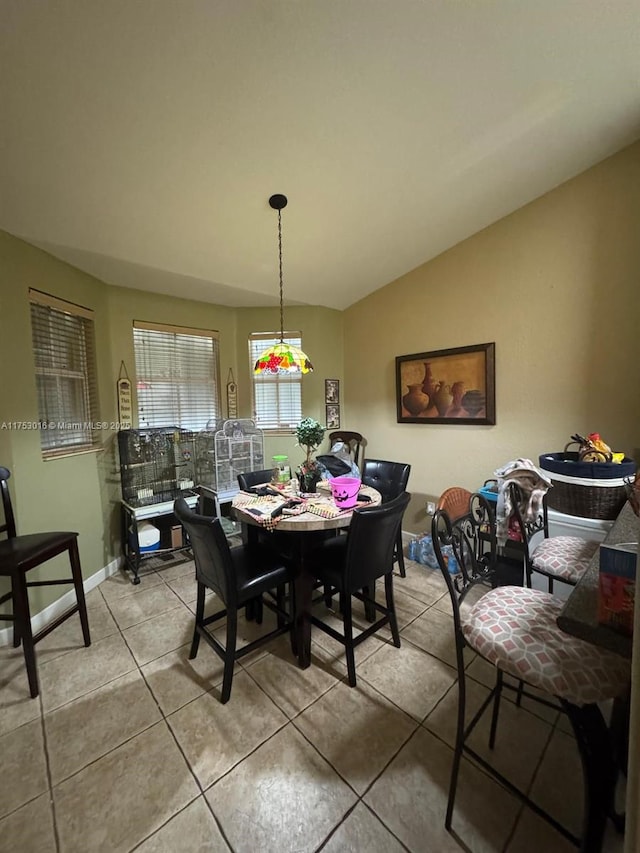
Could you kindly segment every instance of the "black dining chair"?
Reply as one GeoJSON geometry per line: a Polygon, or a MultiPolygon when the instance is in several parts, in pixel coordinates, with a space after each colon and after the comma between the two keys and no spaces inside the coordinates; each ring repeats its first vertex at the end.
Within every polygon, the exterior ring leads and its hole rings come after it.
{"type": "MultiPolygon", "coordinates": [[[[362,470],[362,483],[375,489],[381,493],[383,503],[394,499],[406,491],[411,468],[410,464],[376,459],[365,459],[362,470]]],[[[393,561],[398,563],[400,576],[404,578],[406,574],[404,559],[404,553],[401,528],[399,529],[394,549],[393,561]]]]}
{"type": "Polygon", "coordinates": [[[600,851],[607,817],[613,815],[613,798],[617,773],[617,766],[608,728],[597,703],[626,695],[630,684],[630,662],[621,656],[561,631],[556,622],[563,603],[549,593],[520,586],[499,586],[488,590],[473,604],[464,601],[478,584],[490,585],[496,550],[495,520],[488,503],[482,495],[473,494],[468,515],[453,524],[445,511],[437,509],[432,521],[433,546],[452,604],[458,678],[458,703],[455,745],[445,823],[450,832],[462,757],[466,754],[585,853],[600,851]],[[499,772],[469,745],[469,738],[486,710],[492,708],[489,747],[493,749],[496,739],[502,690],[509,690],[566,713],[573,729],[582,761],[584,780],[584,814],[582,840],[578,839],[499,772]],[[463,652],[467,646],[495,668],[496,684],[468,724],[466,720],[466,673],[463,652]],[[445,546],[451,546],[456,559],[458,571],[454,577],[449,571],[445,546]],[[556,699],[552,701],[528,690],[531,686],[556,699]],[[513,678],[517,685],[505,680],[505,676],[513,678]]]}
{"type": "MultiPolygon", "coordinates": [[[[290,539],[280,531],[274,530],[268,531],[264,529],[242,523],[241,528],[243,543],[266,549],[277,559],[291,564],[293,558],[290,539]]],[[[270,484],[273,474],[273,468],[255,471],[242,472],[237,475],[238,484],[241,491],[250,491],[252,487],[270,484]]],[[[259,624],[262,619],[262,608],[260,598],[247,604],[246,615],[248,619],[255,619],[259,624]]]]}
{"type": "MultiPolygon", "coordinates": [[[[184,499],[180,498],[174,502],[174,514],[181,523],[189,538],[194,557],[197,585],[197,598],[195,622],[190,659],[195,659],[201,636],[224,662],[224,670],[221,702],[226,703],[230,698],[235,661],[279,635],[292,631],[294,621],[292,613],[285,610],[285,589],[292,579],[291,570],[266,552],[244,544],[231,548],[218,518],[198,515],[191,510],[184,499]],[[237,630],[238,610],[257,597],[277,615],[277,628],[237,649],[237,630]],[[205,619],[204,610],[206,589],[212,590],[225,605],[225,609],[205,619]],[[226,642],[224,646],[208,630],[209,626],[226,617],[226,642]],[[272,590],[276,591],[274,598],[269,594],[272,590]]],[[[293,603],[293,594],[288,600],[293,603]]]]}
{"type": "Polygon", "coordinates": [[[521,535],[527,586],[532,587],[532,573],[536,572],[546,577],[549,592],[553,593],[555,580],[574,587],[586,571],[592,558],[598,549],[598,542],[575,536],[550,536],[548,520],[547,495],[542,499],[542,513],[530,520],[526,517],[524,509],[526,502],[524,495],[517,483],[513,482],[508,485],[513,516],[517,520],[521,535]],[[540,530],[544,536],[535,547],[531,540],[540,530]]]}
{"type": "Polygon", "coordinates": [[[393,596],[393,554],[398,532],[410,495],[405,492],[386,504],[354,510],[347,535],[324,540],[309,556],[310,567],[318,579],[339,594],[344,633],[340,634],[330,625],[312,615],[311,623],[345,646],[349,684],[353,687],[356,683],[354,649],[384,625],[389,624],[395,647],[401,647],[393,596]],[[357,636],[353,637],[352,596],[383,615],[357,636]],[[375,602],[375,580],[382,577],[385,583],[385,606],[375,602]]]}
{"type": "Polygon", "coordinates": [[[363,435],[355,431],[337,430],[339,431],[332,431],[329,435],[329,443],[332,448],[336,442],[341,441],[345,443],[353,457],[355,464],[359,466],[361,447],[363,440],[363,435]]]}
{"type": "Polygon", "coordinates": [[[36,533],[17,535],[15,519],[8,484],[10,473],[7,468],[0,467],[0,488],[4,513],[4,523],[0,525],[0,533],[5,533],[7,538],[0,542],[0,576],[10,578],[11,590],[0,598],[0,605],[12,600],[13,612],[0,615],[0,620],[13,622],[13,644],[16,648],[22,643],[31,697],[35,698],[40,693],[34,647],[37,643],[75,613],[79,614],[85,646],[90,646],[91,641],[77,541],[78,533],[65,531],[36,533]],[[73,584],[77,602],[36,634],[32,633],[30,609],[28,591],[31,587],[73,584]],[[27,581],[27,573],[65,551],[68,552],[71,569],[71,578],[37,580],[27,581]]]}

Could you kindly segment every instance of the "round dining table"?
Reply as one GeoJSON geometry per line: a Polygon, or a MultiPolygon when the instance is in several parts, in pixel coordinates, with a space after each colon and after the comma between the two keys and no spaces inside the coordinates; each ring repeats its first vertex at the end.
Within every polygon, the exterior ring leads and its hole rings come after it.
{"type": "MultiPolygon", "coordinates": [[[[308,667],[311,661],[311,623],[310,619],[315,577],[308,567],[307,557],[311,550],[325,537],[327,532],[348,528],[352,519],[354,509],[378,505],[382,502],[382,495],[372,487],[361,485],[359,492],[360,499],[353,509],[338,509],[332,497],[328,484],[321,484],[317,493],[294,496],[287,489],[269,488],[277,494],[260,495],[253,492],[239,492],[233,497],[232,506],[236,520],[253,528],[261,528],[285,534],[290,541],[295,567],[294,593],[295,604],[294,644],[301,669],[308,667]],[[273,513],[295,497],[300,497],[301,503],[293,507],[285,507],[282,512],[272,517],[273,513]]],[[[253,487],[259,491],[264,491],[268,484],[263,487],[253,487]]]]}

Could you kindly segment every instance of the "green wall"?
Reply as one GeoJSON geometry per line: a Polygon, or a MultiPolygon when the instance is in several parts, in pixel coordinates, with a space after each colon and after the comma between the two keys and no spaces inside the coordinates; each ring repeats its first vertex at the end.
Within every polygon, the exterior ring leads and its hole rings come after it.
{"type": "MultiPolygon", "coordinates": [[[[28,288],[32,287],[95,310],[95,316],[100,415],[101,421],[117,422],[116,383],[123,360],[132,380],[135,376],[132,329],[134,319],[219,331],[221,383],[224,387],[230,367],[239,386],[239,416],[250,417],[250,380],[247,343],[248,332],[269,330],[279,326],[279,312],[272,309],[236,309],[108,285],[10,235],[0,231],[0,308],[4,330],[0,346],[0,422],[38,422],[34,365],[32,355],[28,288]]],[[[42,461],[38,431],[0,429],[0,464],[12,470],[11,489],[20,533],[59,529],[78,531],[83,576],[87,578],[120,556],[120,490],[115,428],[104,433],[104,451],[42,461]]],[[[304,330],[304,344],[321,369],[304,380],[304,412],[324,421],[324,378],[342,377],[342,313],[308,306],[287,310],[287,321],[304,330]]],[[[293,462],[299,453],[292,435],[266,439],[265,459],[280,451],[289,454],[293,462]]],[[[32,590],[32,614],[39,612],[68,588],[43,587],[32,590]]],[[[62,557],[38,570],[43,578],[59,575],[66,561],[62,557]]],[[[223,413],[227,402],[223,393],[223,413]]]]}

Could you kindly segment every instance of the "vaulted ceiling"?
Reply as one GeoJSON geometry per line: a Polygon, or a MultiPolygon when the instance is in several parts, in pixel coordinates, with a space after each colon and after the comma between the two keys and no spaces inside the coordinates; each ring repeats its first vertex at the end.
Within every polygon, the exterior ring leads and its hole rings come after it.
{"type": "Polygon", "coordinates": [[[285,300],[342,309],[640,137],[640,2],[629,0],[178,0],[0,0],[0,227],[109,282],[233,306],[274,304],[277,300],[277,214],[267,205],[270,194],[283,192],[290,200],[283,213],[285,300]]]}

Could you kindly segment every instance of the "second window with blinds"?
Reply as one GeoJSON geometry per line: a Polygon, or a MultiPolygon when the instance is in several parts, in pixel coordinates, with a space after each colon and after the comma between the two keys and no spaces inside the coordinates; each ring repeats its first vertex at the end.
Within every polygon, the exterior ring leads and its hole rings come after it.
{"type": "MultiPolygon", "coordinates": [[[[268,347],[278,342],[280,337],[271,331],[267,333],[252,333],[249,338],[250,373],[252,378],[252,402],[253,416],[257,427],[264,430],[288,432],[295,428],[302,418],[302,381],[301,374],[288,375],[268,374],[257,375],[253,373],[253,368],[258,356],[268,347]]],[[[297,332],[286,332],[284,338],[285,342],[300,347],[302,346],[301,334],[297,332]]]]}
{"type": "Polygon", "coordinates": [[[134,321],[134,341],[139,428],[172,426],[197,431],[213,426],[221,417],[219,373],[219,346],[217,332],[134,321]]]}

